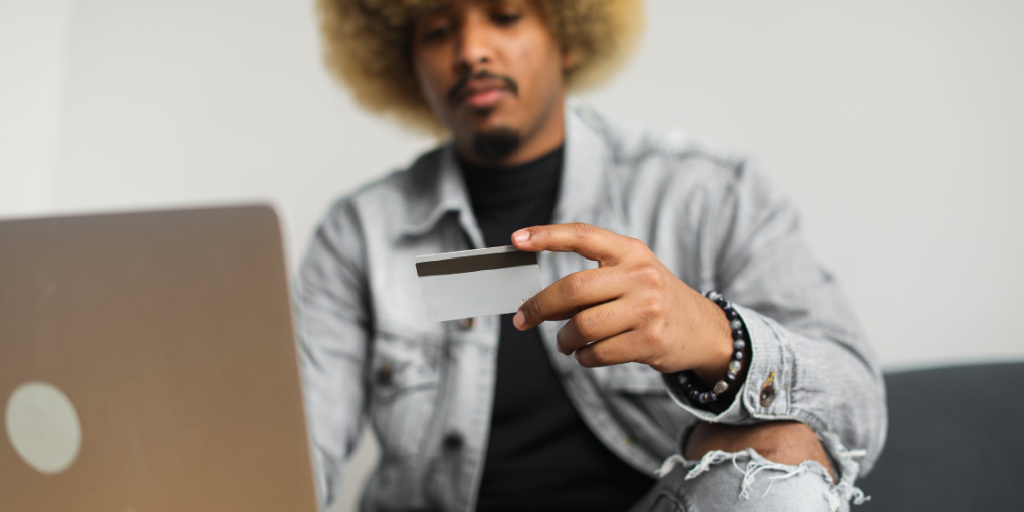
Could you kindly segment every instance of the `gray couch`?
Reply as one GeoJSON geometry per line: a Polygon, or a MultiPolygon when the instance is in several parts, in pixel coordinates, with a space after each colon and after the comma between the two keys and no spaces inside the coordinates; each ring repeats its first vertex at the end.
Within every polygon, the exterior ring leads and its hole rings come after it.
{"type": "Polygon", "coordinates": [[[874,471],[858,484],[873,500],[859,507],[853,507],[854,512],[885,511],[1024,511],[1024,363],[1010,363],[948,367],[886,374],[890,423],[887,443],[874,471]]]}

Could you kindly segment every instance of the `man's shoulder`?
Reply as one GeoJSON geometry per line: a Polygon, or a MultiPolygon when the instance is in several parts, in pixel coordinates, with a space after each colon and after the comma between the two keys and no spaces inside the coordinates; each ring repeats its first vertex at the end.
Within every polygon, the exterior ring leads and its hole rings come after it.
{"type": "Polygon", "coordinates": [[[763,169],[759,161],[746,152],[709,138],[697,137],[679,129],[662,129],[588,109],[577,110],[577,115],[599,136],[605,155],[604,159],[609,193],[621,198],[626,206],[649,208],[652,215],[656,214],[654,198],[669,199],[675,203],[713,207],[724,207],[737,201],[754,204],[769,204],[784,198],[774,181],[763,169]]]}
{"type": "Polygon", "coordinates": [[[720,207],[740,203],[759,208],[769,205],[784,205],[788,208],[795,208],[791,199],[778,185],[770,173],[765,170],[760,160],[749,153],[709,138],[694,137],[681,130],[662,130],[609,116],[603,116],[607,124],[605,137],[617,163],[612,168],[619,183],[630,183],[628,190],[634,191],[634,198],[645,199],[645,194],[655,190],[667,197],[680,197],[692,199],[702,196],[720,207]]]}
{"type": "Polygon", "coordinates": [[[435,194],[438,186],[438,175],[445,146],[440,146],[419,155],[409,166],[389,173],[335,199],[328,209],[322,221],[323,226],[336,224],[361,226],[358,230],[364,233],[370,231],[377,235],[392,236],[412,219],[417,216],[416,209],[422,209],[424,203],[429,201],[428,197],[435,194]]]}
{"type": "Polygon", "coordinates": [[[674,169],[705,168],[721,171],[735,171],[742,168],[749,159],[748,154],[734,147],[710,138],[695,136],[680,128],[664,129],[655,127],[636,121],[597,111],[588,107],[578,107],[577,112],[584,121],[596,129],[603,137],[613,159],[630,167],[657,162],[668,164],[674,169]]]}
{"type": "Polygon", "coordinates": [[[436,183],[444,146],[441,146],[421,154],[407,167],[392,171],[382,177],[367,183],[350,193],[342,197],[343,201],[378,204],[383,200],[401,199],[413,195],[420,195],[425,191],[434,187],[436,183]]]}
{"type": "Polygon", "coordinates": [[[369,207],[379,207],[393,210],[408,202],[411,198],[420,196],[436,187],[444,145],[440,146],[419,155],[408,167],[391,171],[383,176],[362,185],[353,191],[340,196],[335,202],[333,208],[352,208],[363,209],[369,207]]]}

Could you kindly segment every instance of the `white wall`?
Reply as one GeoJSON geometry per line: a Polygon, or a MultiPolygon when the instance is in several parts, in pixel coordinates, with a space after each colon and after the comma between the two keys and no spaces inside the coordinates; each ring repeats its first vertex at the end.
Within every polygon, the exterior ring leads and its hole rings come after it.
{"type": "Polygon", "coordinates": [[[53,192],[55,209],[74,211],[263,200],[271,201],[280,209],[289,233],[289,260],[295,264],[316,221],[335,195],[401,164],[427,142],[395,132],[393,128],[356,110],[328,79],[321,66],[312,3],[279,0],[237,1],[177,0],[173,2],[146,0],[94,0],[76,3],[71,13],[58,164],[53,192]]]}
{"type": "Polygon", "coordinates": [[[1024,3],[1011,0],[901,0],[889,2],[826,2],[806,0],[702,2],[665,0],[649,2],[649,31],[641,54],[614,85],[592,96],[593,103],[664,127],[681,126],[693,133],[711,136],[754,152],[802,207],[809,237],[821,260],[840,277],[887,367],[1024,356],[1024,338],[1011,320],[1024,302],[1024,247],[1021,143],[1024,139],[1024,30],[1024,3]]]}
{"type": "Polygon", "coordinates": [[[0,5],[0,217],[18,214],[37,214],[49,211],[52,206],[53,177],[56,167],[58,120],[66,35],[66,22],[69,0],[1,0],[0,5]]]}
{"type": "MultiPolygon", "coordinates": [[[[1024,46],[1024,4],[1013,0],[898,0],[890,2],[827,2],[807,0],[709,2],[650,0],[648,30],[640,54],[616,81],[585,98],[605,111],[718,139],[755,153],[802,208],[809,237],[822,261],[842,279],[887,368],[962,361],[1024,358],[1024,340],[1014,322],[1022,297],[1024,251],[1021,148],[1024,122],[1024,60],[1015,54],[1024,46]]],[[[271,0],[133,0],[49,1],[0,0],[0,216],[269,199],[283,211],[293,267],[316,221],[332,198],[408,161],[431,142],[361,113],[330,81],[320,65],[311,1],[271,0]]],[[[348,478],[361,481],[376,452],[363,449],[348,478]]]]}

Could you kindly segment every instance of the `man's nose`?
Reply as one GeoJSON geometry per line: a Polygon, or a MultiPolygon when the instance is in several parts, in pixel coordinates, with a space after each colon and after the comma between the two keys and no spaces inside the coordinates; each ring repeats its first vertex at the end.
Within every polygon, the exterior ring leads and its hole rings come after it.
{"type": "Polygon", "coordinates": [[[486,25],[486,20],[480,20],[475,16],[471,16],[463,22],[457,34],[456,55],[455,61],[457,74],[468,72],[472,73],[492,62],[494,58],[490,31],[486,25]]]}

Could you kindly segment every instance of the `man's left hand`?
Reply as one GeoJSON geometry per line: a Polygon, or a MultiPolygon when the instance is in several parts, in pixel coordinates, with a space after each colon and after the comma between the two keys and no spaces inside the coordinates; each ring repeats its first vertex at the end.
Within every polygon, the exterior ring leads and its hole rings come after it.
{"type": "Polygon", "coordinates": [[[513,233],[513,243],[521,250],[534,252],[545,250],[577,253],[599,264],[598,268],[571,274],[550,285],[522,305],[512,321],[518,330],[526,330],[548,320],[569,320],[557,335],[558,348],[563,354],[574,354],[581,365],[589,368],[637,361],[665,373],[692,369],[706,382],[713,382],[725,374],[733,352],[729,324],[719,307],[684,283],[665,267],[642,241],[586,224],[577,223],[526,228],[513,233]]]}

